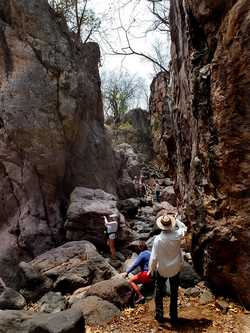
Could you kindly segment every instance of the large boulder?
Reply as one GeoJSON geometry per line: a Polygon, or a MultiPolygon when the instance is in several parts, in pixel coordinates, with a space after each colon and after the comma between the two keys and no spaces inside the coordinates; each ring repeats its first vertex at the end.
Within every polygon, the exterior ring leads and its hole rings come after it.
{"type": "Polygon", "coordinates": [[[103,325],[107,323],[120,314],[120,311],[118,307],[111,303],[99,297],[95,296],[89,296],[73,305],[74,309],[75,307],[80,309],[85,319],[87,325],[103,325]]]}
{"type": "Polygon", "coordinates": [[[176,197],[173,186],[167,186],[163,188],[160,194],[161,201],[167,202],[171,204],[171,205],[175,207],[176,205],[176,197]]]}
{"type": "Polygon", "coordinates": [[[62,311],[66,309],[66,298],[59,292],[54,292],[50,291],[41,298],[36,304],[37,305],[40,312],[50,313],[54,313],[62,311]]]}
{"type": "Polygon", "coordinates": [[[76,308],[64,311],[52,314],[35,313],[31,312],[8,310],[4,311],[0,311],[0,333],[33,333],[37,332],[46,333],[85,333],[85,324],[84,319],[80,310],[76,308]]]}
{"type": "Polygon", "coordinates": [[[0,0],[0,76],[1,80],[0,95],[0,191],[1,198],[0,209],[0,257],[1,275],[13,288],[19,280],[18,263],[21,258],[27,260],[59,244],[64,240],[63,221],[68,195],[77,186],[93,186],[115,193],[115,169],[111,147],[105,135],[99,72],[98,65],[100,58],[100,51],[97,44],[91,43],[75,45],[65,23],[49,6],[47,0],[0,0]]]}
{"type": "Polygon", "coordinates": [[[137,196],[136,190],[133,181],[134,177],[139,175],[142,167],[142,162],[139,157],[134,151],[130,145],[126,143],[122,143],[114,147],[116,164],[118,182],[117,183],[117,191],[118,195],[121,200],[137,196]]]}
{"type": "Polygon", "coordinates": [[[127,198],[129,199],[121,200],[118,203],[118,207],[121,212],[125,217],[132,218],[136,216],[138,212],[138,208],[140,207],[140,200],[135,198],[127,198]]]}
{"type": "Polygon", "coordinates": [[[75,188],[70,197],[70,202],[67,214],[67,220],[65,225],[66,233],[66,238],[69,240],[79,240],[84,239],[92,242],[96,245],[103,248],[106,243],[105,228],[103,215],[115,214],[120,215],[117,206],[116,198],[111,194],[105,192],[99,189],[93,189],[81,187],[75,188]]]}
{"type": "Polygon", "coordinates": [[[12,310],[18,310],[23,309],[26,305],[26,301],[24,297],[19,293],[13,289],[11,288],[5,287],[1,293],[0,294],[0,309],[3,310],[7,309],[12,310]]]}
{"type": "Polygon", "coordinates": [[[249,196],[250,180],[249,174],[250,108],[249,82],[250,78],[250,41],[249,37],[250,25],[250,0],[217,1],[195,0],[171,1],[170,10],[170,20],[172,47],[171,83],[171,117],[176,144],[175,165],[175,190],[187,221],[193,231],[192,256],[196,270],[219,292],[233,295],[245,306],[250,308],[250,222],[249,218],[250,204],[249,196]]]}
{"type": "Polygon", "coordinates": [[[101,298],[116,305],[117,307],[121,308],[130,303],[131,295],[131,289],[127,281],[119,275],[116,276],[108,280],[102,281],[85,288],[83,288],[76,290],[69,300],[69,304],[73,304],[77,302],[82,299],[84,299],[89,296],[96,296],[101,298]]]}
{"type": "Polygon", "coordinates": [[[63,294],[67,293],[71,293],[78,288],[88,286],[106,279],[109,279],[117,273],[113,267],[98,253],[94,245],[86,241],[78,241],[67,243],[57,248],[51,250],[35,258],[30,264],[35,269],[39,271],[49,286],[48,290],[43,289],[44,284],[34,286],[30,283],[29,276],[24,277],[25,285],[21,291],[24,296],[30,300],[34,300],[51,289],[59,291],[63,294]],[[41,291],[38,289],[41,287],[41,291]]]}

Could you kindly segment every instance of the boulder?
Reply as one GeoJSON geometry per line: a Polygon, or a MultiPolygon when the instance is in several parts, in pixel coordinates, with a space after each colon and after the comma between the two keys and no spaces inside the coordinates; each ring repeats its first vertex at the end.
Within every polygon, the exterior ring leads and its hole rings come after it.
{"type": "Polygon", "coordinates": [[[20,262],[19,264],[21,280],[20,287],[20,292],[25,298],[28,302],[32,302],[37,300],[52,289],[53,289],[53,282],[52,280],[47,278],[46,275],[41,272],[38,268],[33,265],[31,264],[33,263],[20,262]]]}
{"type": "Polygon", "coordinates": [[[189,288],[193,287],[198,283],[199,283],[201,279],[194,269],[193,266],[186,262],[185,261],[182,269],[180,273],[180,286],[184,288],[189,288]]]}
{"type": "Polygon", "coordinates": [[[155,203],[153,209],[154,214],[158,217],[166,213],[167,214],[174,214],[174,216],[177,212],[177,208],[172,205],[169,203],[165,201],[164,201],[160,203],[155,203]]]}
{"type": "Polygon", "coordinates": [[[167,186],[163,188],[160,195],[161,199],[161,201],[170,203],[172,206],[176,207],[176,194],[175,194],[173,186],[167,186]]]}
{"type": "Polygon", "coordinates": [[[107,323],[120,314],[120,311],[118,307],[111,303],[99,297],[95,296],[89,296],[78,302],[73,305],[73,309],[75,307],[80,309],[85,319],[87,325],[103,325],[107,323]]]}
{"type": "Polygon", "coordinates": [[[208,289],[204,290],[200,296],[199,301],[199,302],[201,305],[205,305],[211,303],[215,301],[215,297],[212,292],[208,289]]]}
{"type": "Polygon", "coordinates": [[[128,283],[125,279],[118,275],[108,280],[102,281],[85,288],[83,288],[76,290],[69,300],[69,304],[73,304],[89,296],[96,296],[101,298],[116,305],[117,307],[121,308],[128,304],[129,304],[131,296],[131,289],[128,283]]]}
{"type": "Polygon", "coordinates": [[[10,310],[0,311],[0,333],[33,333],[37,332],[48,333],[85,333],[85,324],[84,319],[80,310],[76,308],[60,312],[51,314],[35,313],[31,312],[10,310]]]}
{"type": "Polygon", "coordinates": [[[50,313],[54,313],[62,311],[66,309],[66,300],[64,296],[59,292],[50,292],[46,294],[39,300],[38,300],[37,304],[40,312],[50,313]]]}
{"type": "MultiPolygon", "coordinates": [[[[113,267],[98,253],[94,245],[87,241],[76,241],[67,243],[57,248],[51,250],[37,257],[32,261],[30,263],[35,269],[40,271],[40,272],[51,285],[50,289],[53,289],[62,293],[71,293],[75,290],[106,279],[109,279],[117,273],[113,267]]],[[[22,290],[22,294],[26,295],[26,297],[30,296],[34,301],[33,288],[30,291],[28,280],[25,286],[22,290]]],[[[36,288],[39,289],[39,284],[36,288]]]]}
{"type": "Polygon", "coordinates": [[[119,210],[125,217],[132,218],[133,218],[137,215],[139,206],[140,206],[140,200],[135,198],[127,198],[129,199],[121,200],[118,202],[118,206],[119,210]]]}
{"type": "Polygon", "coordinates": [[[115,214],[120,215],[117,206],[116,197],[99,189],[93,189],[81,187],[75,188],[70,197],[70,203],[67,212],[67,220],[65,224],[66,234],[66,238],[69,240],[79,240],[84,239],[92,242],[101,249],[106,245],[106,241],[104,220],[103,216],[106,215],[115,214]]]}
{"type": "Polygon", "coordinates": [[[0,96],[0,193],[1,197],[0,208],[0,264],[2,277],[7,281],[9,286],[17,289],[19,280],[18,263],[22,260],[28,260],[64,242],[63,222],[68,196],[76,186],[91,186],[104,189],[112,193],[116,192],[115,167],[113,153],[105,133],[98,64],[100,59],[100,51],[97,43],[76,44],[64,21],[49,7],[47,0],[12,0],[1,0],[0,7],[0,75],[1,79],[0,96]]]}
{"type": "Polygon", "coordinates": [[[0,309],[3,310],[7,309],[12,310],[18,310],[23,309],[26,305],[26,301],[24,297],[19,293],[13,289],[11,288],[5,287],[1,293],[0,294],[0,309]]]}

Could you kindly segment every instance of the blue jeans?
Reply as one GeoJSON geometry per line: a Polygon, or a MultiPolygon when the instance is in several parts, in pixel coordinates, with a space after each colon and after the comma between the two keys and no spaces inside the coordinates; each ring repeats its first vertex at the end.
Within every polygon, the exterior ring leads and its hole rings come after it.
{"type": "Polygon", "coordinates": [[[156,197],[156,201],[160,203],[160,191],[156,191],[155,193],[156,197]]]}

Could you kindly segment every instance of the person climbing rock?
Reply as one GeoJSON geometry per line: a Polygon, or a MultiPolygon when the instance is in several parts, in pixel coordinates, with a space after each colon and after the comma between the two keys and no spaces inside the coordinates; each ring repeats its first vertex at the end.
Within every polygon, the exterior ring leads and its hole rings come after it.
{"type": "Polygon", "coordinates": [[[112,258],[113,259],[117,258],[116,257],[115,239],[117,238],[118,226],[118,217],[116,214],[112,214],[108,216],[108,219],[105,215],[104,217],[104,221],[106,229],[107,239],[107,244],[109,247],[112,258]]]}
{"type": "Polygon", "coordinates": [[[139,303],[144,300],[144,296],[142,294],[138,285],[136,284],[143,284],[143,285],[152,283],[152,280],[149,272],[148,271],[148,266],[151,252],[147,249],[147,245],[144,241],[140,241],[138,249],[139,254],[132,266],[127,270],[125,276],[129,276],[127,275],[132,272],[138,267],[140,267],[141,271],[141,272],[135,275],[129,279],[129,283],[131,287],[135,292],[138,296],[138,298],[135,303],[139,303]]]}
{"type": "Polygon", "coordinates": [[[178,219],[171,215],[164,215],[157,218],[156,225],[163,231],[154,239],[149,265],[149,270],[151,275],[155,272],[155,290],[156,288],[155,297],[155,319],[160,323],[164,322],[163,311],[163,299],[166,281],[169,277],[171,295],[170,298],[170,320],[175,325],[178,321],[177,304],[178,298],[179,276],[183,263],[182,251],[180,247],[181,243],[181,239],[185,234],[187,230],[186,226],[178,219]]]}

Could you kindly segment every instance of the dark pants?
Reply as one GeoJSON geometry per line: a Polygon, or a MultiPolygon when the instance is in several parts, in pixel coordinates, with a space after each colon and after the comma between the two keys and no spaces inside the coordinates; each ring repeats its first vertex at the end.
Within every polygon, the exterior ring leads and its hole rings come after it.
{"type": "MultiPolygon", "coordinates": [[[[156,275],[155,284],[156,289],[155,294],[155,301],[156,319],[162,319],[163,317],[163,299],[165,291],[166,286],[165,286],[167,278],[162,277],[157,271],[156,275]]],[[[174,276],[169,278],[170,284],[170,289],[171,293],[170,300],[170,309],[169,313],[170,319],[175,322],[178,318],[177,309],[178,296],[179,278],[179,272],[178,274],[174,276]]]]}
{"type": "Polygon", "coordinates": [[[156,200],[159,204],[160,202],[160,191],[156,191],[155,193],[156,197],[156,200]]]}

